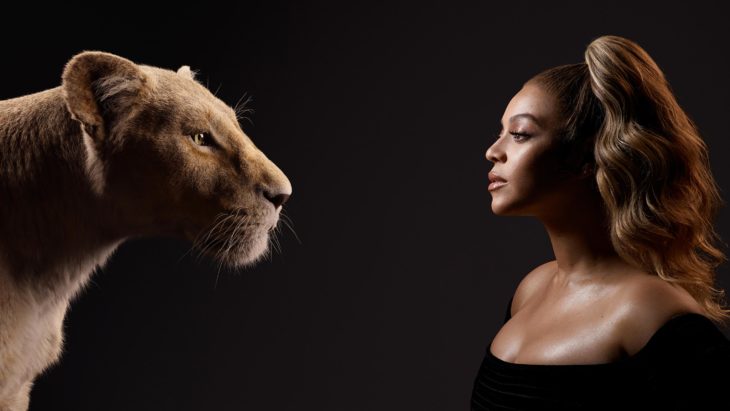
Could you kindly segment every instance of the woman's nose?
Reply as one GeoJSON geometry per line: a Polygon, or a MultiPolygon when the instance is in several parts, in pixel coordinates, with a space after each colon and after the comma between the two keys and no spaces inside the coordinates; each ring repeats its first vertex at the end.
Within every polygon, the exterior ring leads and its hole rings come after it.
{"type": "Polygon", "coordinates": [[[485,156],[488,161],[494,162],[498,161],[498,158],[497,153],[495,148],[496,144],[497,143],[493,143],[486,151],[485,156]]]}

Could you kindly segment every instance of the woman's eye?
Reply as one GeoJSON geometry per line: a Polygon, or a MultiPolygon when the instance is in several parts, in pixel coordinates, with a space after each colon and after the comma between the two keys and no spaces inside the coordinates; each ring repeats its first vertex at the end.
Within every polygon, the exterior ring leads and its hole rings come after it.
{"type": "Polygon", "coordinates": [[[516,137],[514,138],[519,141],[526,139],[530,136],[529,134],[521,133],[511,132],[509,133],[516,137]]]}
{"type": "MultiPolygon", "coordinates": [[[[508,133],[514,136],[516,141],[521,141],[531,136],[529,134],[513,132],[509,131],[511,132],[508,133]]],[[[501,136],[501,132],[495,135],[495,140],[498,140],[501,136]]]]}
{"type": "Polygon", "coordinates": [[[209,134],[204,132],[199,132],[201,133],[196,133],[191,135],[192,140],[197,144],[201,146],[208,146],[212,144],[212,140],[209,134]]]}

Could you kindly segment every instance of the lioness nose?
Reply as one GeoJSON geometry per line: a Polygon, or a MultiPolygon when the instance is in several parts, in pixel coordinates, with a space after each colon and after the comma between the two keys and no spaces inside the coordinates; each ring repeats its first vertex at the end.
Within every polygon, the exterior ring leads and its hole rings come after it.
{"type": "Polygon", "coordinates": [[[273,194],[268,191],[264,191],[263,193],[265,198],[271,202],[272,202],[276,209],[277,208],[282,205],[289,199],[290,195],[288,194],[283,193],[277,194],[273,194]]]}

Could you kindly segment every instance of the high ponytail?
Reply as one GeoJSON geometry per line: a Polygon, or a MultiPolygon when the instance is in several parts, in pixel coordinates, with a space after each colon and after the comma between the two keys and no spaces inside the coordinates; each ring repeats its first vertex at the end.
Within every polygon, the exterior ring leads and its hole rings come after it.
{"type": "Polygon", "coordinates": [[[727,260],[724,253],[714,242],[721,240],[713,228],[713,222],[723,202],[711,172],[707,147],[693,122],[678,104],[664,75],[652,58],[636,43],[618,36],[603,36],[592,40],[585,52],[585,63],[555,67],[530,79],[546,87],[560,102],[566,123],[559,137],[565,145],[579,148],[579,164],[592,164],[595,171],[595,184],[605,204],[612,244],[619,255],[631,264],[685,289],[704,307],[708,317],[719,323],[725,323],[730,317],[730,311],[724,307],[725,291],[715,287],[715,268],[727,260]]]}

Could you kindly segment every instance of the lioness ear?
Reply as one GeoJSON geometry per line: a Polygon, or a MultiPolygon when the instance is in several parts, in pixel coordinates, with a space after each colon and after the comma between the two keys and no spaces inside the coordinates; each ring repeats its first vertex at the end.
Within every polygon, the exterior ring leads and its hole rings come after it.
{"type": "Polygon", "coordinates": [[[181,75],[190,79],[195,80],[195,74],[188,65],[183,65],[177,70],[177,74],[181,75]]]}
{"type": "Polygon", "coordinates": [[[76,55],[66,64],[62,76],[62,89],[67,106],[73,117],[82,123],[87,134],[99,142],[105,139],[105,133],[110,122],[117,116],[133,105],[137,100],[145,85],[146,77],[136,64],[122,57],[109,53],[97,51],[85,51],[76,55]]]}

